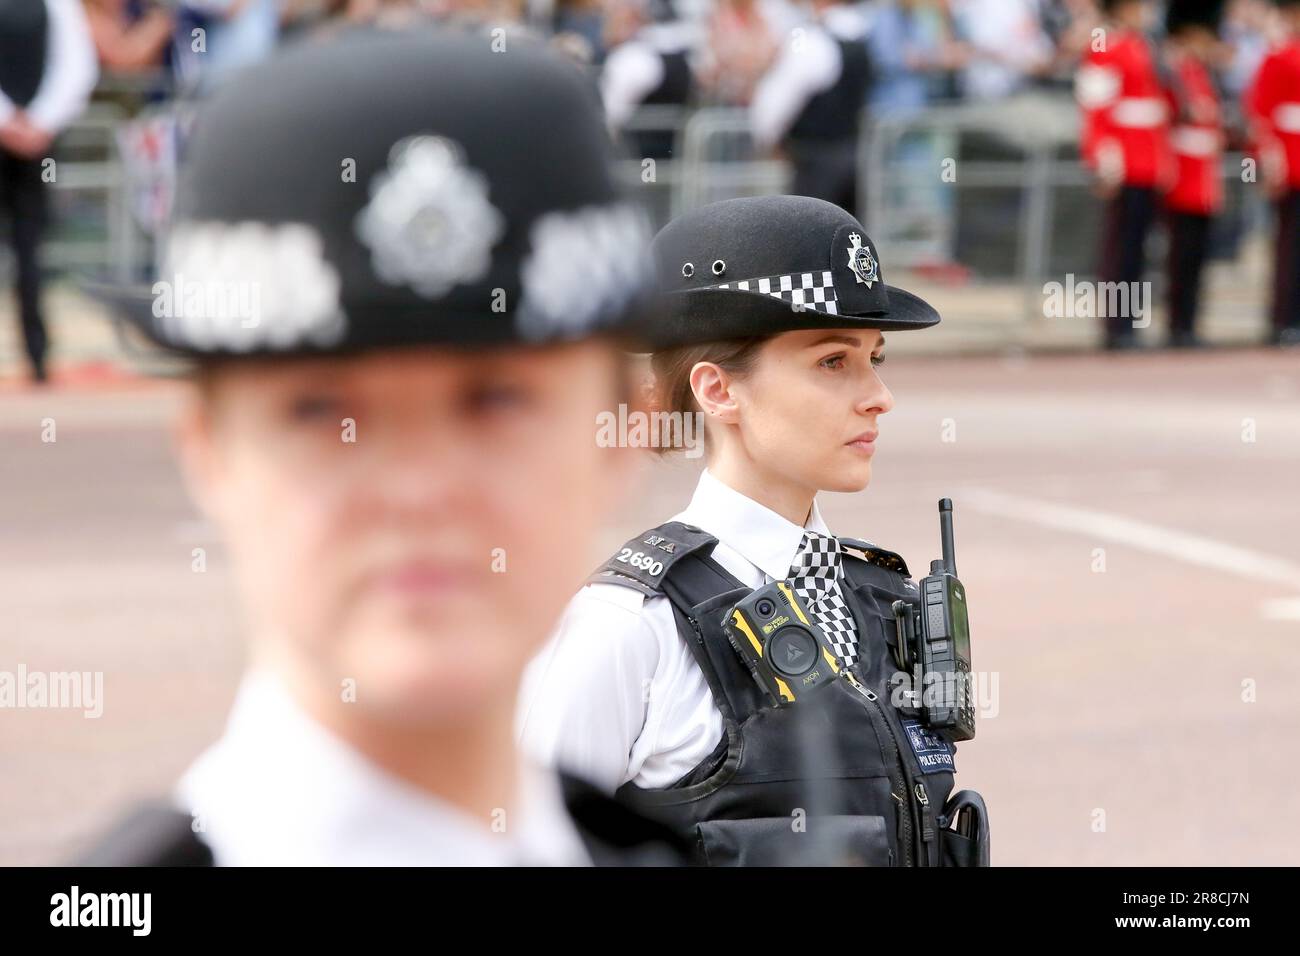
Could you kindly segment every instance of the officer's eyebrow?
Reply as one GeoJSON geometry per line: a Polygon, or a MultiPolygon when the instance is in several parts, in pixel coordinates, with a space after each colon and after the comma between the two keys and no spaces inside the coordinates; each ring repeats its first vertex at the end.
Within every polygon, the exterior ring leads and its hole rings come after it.
{"type": "MultiPolygon", "coordinates": [[[[859,339],[841,335],[832,334],[821,338],[809,344],[806,348],[812,348],[831,343],[842,344],[857,348],[861,346],[861,342],[859,339]]],[[[872,347],[873,349],[883,347],[885,343],[883,335],[877,333],[879,338],[877,343],[872,347]]]]}

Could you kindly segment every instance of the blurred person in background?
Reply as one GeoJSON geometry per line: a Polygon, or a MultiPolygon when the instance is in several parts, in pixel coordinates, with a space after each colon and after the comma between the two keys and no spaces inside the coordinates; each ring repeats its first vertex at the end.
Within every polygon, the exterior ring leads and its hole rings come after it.
{"type": "Polygon", "coordinates": [[[1220,71],[1223,89],[1233,102],[1240,102],[1270,47],[1274,13],[1272,0],[1229,0],[1226,6],[1221,33],[1230,59],[1220,71]]]}
{"type": "MultiPolygon", "coordinates": [[[[952,73],[965,63],[966,47],[954,40],[944,0],[887,0],[873,14],[867,43],[873,69],[869,105],[874,118],[906,122],[921,116],[931,103],[943,99],[951,90],[952,73]]],[[[923,236],[934,235],[953,219],[954,190],[933,172],[946,154],[944,143],[951,141],[942,130],[928,127],[924,123],[901,132],[885,160],[898,174],[885,177],[884,200],[892,212],[890,224],[896,235],[923,236]]],[[[922,268],[944,268],[947,263],[929,262],[922,268]]]]}
{"type": "Polygon", "coordinates": [[[610,8],[615,4],[599,0],[557,0],[549,17],[550,27],[557,41],[569,44],[583,51],[579,57],[586,63],[601,64],[610,49],[605,37],[606,24],[613,14],[610,8]]]}
{"type": "Polygon", "coordinates": [[[80,0],[0,0],[0,214],[7,216],[17,270],[17,287],[20,321],[33,380],[38,384],[47,381],[48,338],[41,306],[42,281],[40,247],[47,219],[47,162],[55,137],[83,112],[98,77],[95,48],[80,0]]]}
{"type": "Polygon", "coordinates": [[[339,12],[344,26],[367,24],[391,28],[398,28],[415,25],[427,16],[423,4],[415,0],[348,0],[341,7],[339,12]]]}
{"type": "Polygon", "coordinates": [[[899,117],[917,114],[938,97],[939,80],[944,72],[962,67],[966,58],[965,47],[953,41],[947,16],[942,3],[935,0],[885,0],[873,11],[867,40],[873,73],[870,91],[870,103],[873,113],[880,117],[899,117]]]}
{"type": "Polygon", "coordinates": [[[765,5],[758,0],[719,0],[706,19],[706,36],[699,73],[699,80],[710,101],[718,104],[739,106],[748,104],[759,81],[776,58],[791,22],[779,7],[765,5]]]}
{"type": "Polygon", "coordinates": [[[1212,70],[1219,43],[1219,31],[1223,9],[1222,0],[1171,0],[1166,11],[1166,62],[1173,125],[1170,140],[1175,167],[1173,183],[1163,198],[1169,230],[1167,269],[1168,287],[1169,344],[1174,347],[1196,347],[1203,343],[1195,332],[1203,275],[1214,217],[1223,207],[1222,163],[1226,137],[1224,119],[1212,70]]]}
{"type": "Polygon", "coordinates": [[[1024,89],[1032,79],[1045,74],[1052,63],[1053,47],[1040,20],[1037,0],[950,0],[955,26],[959,37],[968,47],[969,55],[961,74],[961,89],[965,97],[974,100],[1002,99],[1024,89]]]}
{"type": "MultiPolygon", "coordinates": [[[[1105,314],[1105,348],[1126,349],[1138,346],[1133,292],[1140,288],[1146,272],[1146,242],[1158,209],[1160,192],[1172,181],[1173,163],[1169,143],[1169,111],[1165,86],[1158,70],[1156,54],[1146,35],[1155,12],[1149,0],[1104,0],[1106,19],[1101,33],[1094,38],[1076,76],[1076,94],[1083,116],[1081,156],[1095,177],[1096,192],[1106,205],[1099,270],[1101,282],[1126,284],[1128,308],[1117,315],[1105,314]]],[[[1142,302],[1144,312],[1151,304],[1142,302]]]]}
{"type": "Polygon", "coordinates": [[[281,31],[283,45],[286,32],[304,32],[314,40],[323,41],[354,27],[365,25],[399,29],[428,21],[432,15],[432,6],[422,0],[333,0],[325,9],[325,15],[314,20],[300,7],[292,7],[295,18],[291,29],[282,18],[281,31]]]}
{"type": "Polygon", "coordinates": [[[857,168],[861,116],[871,81],[872,70],[866,42],[867,23],[857,10],[839,0],[811,0],[810,16],[782,46],[778,57],[759,82],[749,110],[756,147],[765,151],[780,145],[795,167],[790,193],[829,201],[856,216],[859,202],[857,168]]]}
{"type": "Polygon", "coordinates": [[[1282,28],[1278,42],[1263,61],[1247,95],[1245,105],[1256,147],[1262,179],[1274,204],[1276,216],[1276,233],[1270,339],[1273,344],[1293,346],[1300,345],[1300,0],[1277,0],[1282,28]]]}
{"type": "MultiPolygon", "coordinates": [[[[698,32],[693,26],[682,21],[655,23],[651,20],[648,0],[609,0],[602,39],[609,52],[600,75],[599,84],[607,122],[612,132],[620,132],[639,107],[656,105],[683,107],[692,101],[695,91],[693,61],[698,32]]],[[[646,130],[634,132],[624,140],[635,158],[671,158],[673,148],[672,131],[646,130]]]]}
{"type": "Polygon", "coordinates": [[[163,5],[132,0],[86,0],[85,9],[100,64],[107,71],[126,73],[144,73],[163,70],[168,62],[176,21],[171,9],[163,5]]]}
{"type": "Polygon", "coordinates": [[[280,0],[183,0],[177,49],[178,71],[185,86],[205,92],[210,91],[237,72],[270,56],[275,49],[279,38],[280,0]]]}
{"type": "Polygon", "coordinates": [[[1045,84],[1067,90],[1073,87],[1075,72],[1092,39],[1092,31],[1102,23],[1096,0],[1043,0],[1040,15],[1044,30],[1054,48],[1052,60],[1042,80],[1045,84]]]}

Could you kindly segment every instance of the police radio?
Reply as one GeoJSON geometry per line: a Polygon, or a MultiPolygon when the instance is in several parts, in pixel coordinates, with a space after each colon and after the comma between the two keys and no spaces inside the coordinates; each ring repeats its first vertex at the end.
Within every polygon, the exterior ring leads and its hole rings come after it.
{"type": "Polygon", "coordinates": [[[892,602],[898,640],[894,656],[901,669],[917,674],[919,680],[912,697],[921,709],[923,722],[932,729],[941,730],[950,741],[973,740],[975,732],[969,627],[965,590],[956,575],[951,500],[945,497],[938,502],[943,558],[931,562],[930,573],[920,581],[918,605],[902,600],[892,602]]]}
{"type": "Polygon", "coordinates": [[[828,639],[786,581],[774,581],[753,591],[728,611],[723,623],[724,633],[759,685],[775,705],[791,703],[807,693],[835,679],[840,668],[828,639]]]}

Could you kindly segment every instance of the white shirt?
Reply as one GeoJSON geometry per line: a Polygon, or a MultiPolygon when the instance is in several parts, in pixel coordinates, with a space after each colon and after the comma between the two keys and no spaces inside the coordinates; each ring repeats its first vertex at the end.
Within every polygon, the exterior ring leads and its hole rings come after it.
{"type": "Polygon", "coordinates": [[[663,55],[686,51],[689,55],[699,41],[695,28],[688,24],[675,23],[646,26],[630,39],[611,50],[601,71],[599,84],[608,126],[614,130],[621,129],[633,115],[644,99],[662,83],[665,75],[663,55]]]}
{"type": "MultiPolygon", "coordinates": [[[[37,91],[26,112],[33,124],[48,133],[58,133],[67,126],[84,110],[98,78],[97,57],[86,16],[79,0],[45,0],[48,12],[47,49],[43,77],[37,91]]],[[[17,107],[0,91],[0,123],[8,122],[17,107]]]]}
{"type": "Polygon", "coordinates": [[[212,849],[216,865],[402,865],[406,866],[589,865],[591,861],[565,807],[557,775],[522,759],[519,807],[507,808],[501,832],[493,832],[491,820],[479,820],[390,774],[306,716],[274,675],[248,674],[239,690],[223,736],[194,763],[177,786],[176,803],[196,817],[199,837],[212,849]]]}
{"type": "Polygon", "coordinates": [[[841,78],[843,59],[837,39],[864,42],[868,23],[857,11],[847,7],[832,7],[826,11],[820,21],[811,21],[798,28],[802,31],[783,44],[777,59],[757,85],[749,111],[751,128],[756,144],[761,148],[770,148],[783,138],[813,97],[831,88],[841,78]]]}
{"type": "MultiPolygon", "coordinates": [[[[528,668],[522,684],[517,726],[521,748],[540,762],[565,769],[610,792],[629,781],[642,788],[667,788],[704,761],[723,738],[725,724],[702,672],[679,633],[669,600],[610,583],[587,584],[570,602],[550,642],[528,668]]],[[[787,577],[806,530],[721,482],[705,469],[688,507],[671,519],[699,527],[719,540],[711,556],[744,585],[753,588],[787,577]]],[[[805,528],[830,535],[814,500],[805,528]]]]}

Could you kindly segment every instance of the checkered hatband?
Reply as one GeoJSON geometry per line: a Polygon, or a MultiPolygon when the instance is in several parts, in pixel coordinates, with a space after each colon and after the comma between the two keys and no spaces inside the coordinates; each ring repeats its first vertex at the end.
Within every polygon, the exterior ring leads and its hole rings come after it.
{"type": "Polygon", "coordinates": [[[800,306],[807,310],[831,315],[838,315],[837,296],[830,270],[823,271],[796,273],[757,278],[725,283],[710,288],[722,290],[765,294],[782,300],[794,307],[800,306]]]}

